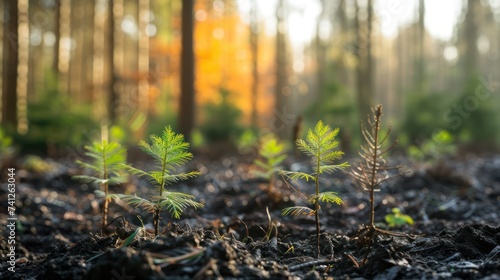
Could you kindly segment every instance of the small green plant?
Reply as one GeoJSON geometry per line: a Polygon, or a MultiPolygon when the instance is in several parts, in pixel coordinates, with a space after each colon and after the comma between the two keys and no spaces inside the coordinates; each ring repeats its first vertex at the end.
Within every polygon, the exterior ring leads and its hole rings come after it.
{"type": "Polygon", "coordinates": [[[409,215],[403,214],[399,208],[396,207],[391,210],[392,213],[390,213],[385,216],[385,220],[389,227],[400,227],[407,224],[409,225],[413,225],[414,221],[409,215]]]}
{"type": "Polygon", "coordinates": [[[274,135],[270,134],[263,137],[260,142],[260,146],[258,151],[259,155],[259,158],[255,159],[254,164],[261,169],[259,170],[254,170],[254,174],[258,177],[262,178],[268,181],[267,193],[269,197],[275,199],[279,198],[276,194],[275,188],[276,174],[279,170],[282,163],[286,158],[285,149],[285,144],[280,142],[274,135]]]}
{"type": "Polygon", "coordinates": [[[320,192],[320,175],[325,174],[331,174],[335,171],[342,170],[350,165],[346,162],[336,165],[332,163],[343,156],[343,152],[333,150],[340,144],[334,139],[339,132],[339,128],[332,130],[328,125],[324,125],[322,121],[319,121],[313,130],[309,130],[307,134],[306,140],[301,139],[295,140],[299,149],[310,157],[312,166],[312,172],[308,173],[295,171],[280,171],[280,174],[292,182],[296,184],[298,180],[311,181],[315,183],[315,193],[310,195],[306,195],[310,203],[314,204],[314,209],[303,206],[295,206],[286,208],[282,210],[282,215],[314,215],[316,224],[317,248],[317,255],[319,258],[320,252],[320,223],[319,218],[320,202],[341,204],[342,200],[336,193],[331,191],[325,192],[320,192]]]}
{"type": "Polygon", "coordinates": [[[199,128],[205,139],[208,143],[212,143],[220,141],[236,140],[242,131],[242,128],[239,123],[241,118],[242,112],[238,107],[231,102],[231,92],[225,89],[221,88],[219,92],[220,96],[218,102],[212,102],[208,103],[203,106],[204,119],[199,128]]]}
{"type": "Polygon", "coordinates": [[[454,145],[454,137],[446,130],[442,129],[434,133],[433,132],[431,139],[424,140],[419,146],[413,145],[408,148],[408,153],[410,157],[418,161],[422,161],[431,164],[436,162],[440,157],[452,155],[456,153],[456,145],[454,145]]]}
{"type": "Polygon", "coordinates": [[[253,153],[256,146],[259,140],[257,134],[254,129],[246,128],[242,133],[238,139],[237,138],[236,144],[239,152],[243,154],[248,154],[253,153]]]}
{"type": "Polygon", "coordinates": [[[65,147],[78,145],[86,140],[90,129],[98,128],[100,126],[90,117],[91,108],[90,104],[83,102],[76,104],[69,99],[69,95],[62,94],[56,89],[56,85],[48,85],[50,89],[45,92],[41,92],[36,101],[28,103],[28,115],[29,129],[26,135],[22,135],[16,136],[15,142],[20,146],[20,150],[24,153],[40,152],[46,153],[50,156],[54,156],[63,151],[65,147]]]}
{"type": "Polygon", "coordinates": [[[0,170],[3,170],[4,162],[8,161],[11,156],[15,153],[15,149],[12,145],[12,138],[5,134],[5,133],[1,127],[0,128],[0,170]]]}
{"type": "Polygon", "coordinates": [[[161,137],[154,134],[150,136],[151,144],[142,141],[138,144],[146,153],[153,157],[156,163],[156,170],[152,171],[146,171],[127,165],[126,168],[131,174],[136,175],[144,179],[154,186],[157,191],[157,195],[152,197],[150,200],[131,195],[120,195],[121,199],[133,205],[142,207],[147,210],[153,213],[153,217],[156,237],[159,233],[159,227],[160,213],[165,210],[169,212],[173,218],[179,218],[184,210],[190,206],[196,208],[203,207],[203,204],[194,201],[194,196],[185,193],[169,191],[166,187],[171,184],[192,178],[201,173],[196,171],[185,173],[172,174],[176,169],[187,162],[192,159],[192,154],[187,151],[189,143],[184,142],[184,136],[181,134],[176,134],[170,126],[166,127],[161,137]]]}
{"type": "Polygon", "coordinates": [[[126,182],[127,178],[124,175],[123,165],[126,160],[126,150],[119,144],[115,142],[109,142],[106,140],[95,140],[88,146],[84,146],[86,156],[90,157],[90,162],[87,163],[79,160],[76,161],[79,166],[89,169],[95,174],[93,176],[81,175],[72,178],[83,183],[96,184],[100,186],[104,193],[104,201],[102,211],[102,229],[107,225],[108,207],[110,201],[116,197],[109,193],[108,186],[120,184],[126,182]]]}

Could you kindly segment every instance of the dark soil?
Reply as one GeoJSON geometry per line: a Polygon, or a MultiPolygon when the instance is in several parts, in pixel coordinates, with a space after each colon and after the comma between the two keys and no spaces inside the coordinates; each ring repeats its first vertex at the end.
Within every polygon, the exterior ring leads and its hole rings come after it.
{"type": "MultiPolygon", "coordinates": [[[[17,168],[18,182],[16,194],[18,214],[15,273],[8,271],[8,246],[5,233],[0,240],[0,279],[294,279],[500,279],[500,156],[493,157],[441,161],[429,168],[422,166],[411,166],[412,176],[393,179],[376,194],[376,219],[378,227],[413,235],[414,239],[376,234],[371,249],[359,242],[358,232],[369,219],[367,194],[361,192],[345,174],[337,174],[323,182],[324,190],[338,191],[345,202],[342,206],[324,204],[321,213],[321,257],[316,259],[316,239],[314,217],[285,217],[280,215],[280,209],[294,204],[305,205],[304,199],[283,184],[278,187],[282,199],[270,198],[265,190],[266,183],[250,177],[251,165],[236,158],[226,158],[219,161],[207,162],[197,161],[186,168],[200,170],[203,175],[174,187],[176,190],[191,193],[206,205],[202,210],[187,210],[180,220],[171,220],[167,212],[162,214],[162,236],[152,239],[152,215],[122,203],[111,203],[110,220],[121,215],[104,233],[100,228],[100,208],[102,201],[94,197],[94,188],[71,180],[71,176],[82,172],[68,164],[52,163],[52,169],[41,174],[17,168]],[[414,225],[391,229],[384,223],[384,216],[397,206],[416,221],[414,225]],[[139,234],[129,246],[120,246],[125,238],[142,225],[137,215],[141,217],[148,232],[139,234]]],[[[144,183],[132,177],[132,185],[119,188],[111,188],[111,192],[144,194],[153,192],[144,183]]],[[[0,190],[1,221],[7,221],[7,188],[5,183],[0,190]]],[[[305,164],[295,163],[287,167],[294,169],[305,168],[305,164]]]]}

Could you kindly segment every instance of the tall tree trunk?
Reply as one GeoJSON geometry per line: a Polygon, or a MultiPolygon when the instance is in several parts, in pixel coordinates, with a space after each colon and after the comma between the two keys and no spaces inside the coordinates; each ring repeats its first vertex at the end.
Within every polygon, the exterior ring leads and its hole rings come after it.
{"type": "Polygon", "coordinates": [[[365,102],[365,108],[367,111],[367,113],[370,113],[370,108],[376,104],[373,104],[374,87],[375,85],[373,81],[373,72],[374,66],[373,68],[372,45],[372,37],[373,15],[374,14],[373,7],[373,0],[368,0],[367,12],[368,16],[366,26],[367,24],[367,31],[366,38],[367,36],[366,53],[366,61],[367,65],[366,69],[365,78],[366,81],[365,86],[364,96],[365,102]]]}
{"type": "Polygon", "coordinates": [[[109,33],[107,37],[108,41],[108,46],[107,63],[109,68],[108,75],[108,83],[107,114],[109,121],[113,124],[115,124],[117,120],[117,101],[118,95],[116,89],[116,79],[115,49],[114,50],[115,42],[115,27],[114,10],[115,0],[108,0],[108,33],[109,33]]]}
{"type": "Polygon", "coordinates": [[[104,20],[106,16],[105,12],[106,8],[106,4],[105,0],[96,0],[94,4],[93,45],[93,52],[92,57],[93,61],[92,78],[92,97],[93,115],[94,119],[101,119],[106,115],[105,112],[106,109],[103,105],[104,85],[104,54],[105,24],[104,20]]]}
{"type": "Polygon", "coordinates": [[[396,44],[396,51],[397,63],[395,76],[396,80],[395,87],[396,88],[394,112],[395,117],[399,118],[403,118],[403,112],[402,108],[405,106],[405,102],[403,94],[404,88],[404,64],[403,43],[404,39],[402,33],[403,29],[400,25],[398,28],[398,34],[396,44]]]}
{"type": "Polygon", "coordinates": [[[416,82],[416,87],[419,94],[425,93],[426,89],[425,72],[425,0],[419,0],[419,8],[418,31],[418,36],[416,44],[418,47],[418,54],[416,64],[417,69],[416,82]]]}
{"type": "Polygon", "coordinates": [[[355,12],[356,16],[355,23],[356,36],[357,74],[357,80],[356,80],[358,95],[358,105],[359,111],[362,117],[368,115],[373,102],[373,66],[371,50],[372,44],[372,31],[373,9],[373,5],[372,0],[368,0],[367,9],[367,20],[361,23],[360,14],[360,8],[357,0],[355,2],[355,12]]]}
{"type": "Polygon", "coordinates": [[[325,9],[325,0],[320,0],[321,9],[321,13],[317,20],[316,25],[316,36],[315,40],[316,58],[316,80],[318,92],[323,88],[326,75],[327,66],[326,55],[326,50],[320,35],[321,29],[321,23],[324,17],[325,9]]]}
{"type": "MultiPolygon", "coordinates": [[[[81,66],[82,68],[82,74],[81,78],[84,82],[83,95],[83,99],[86,103],[92,101],[93,97],[93,71],[94,71],[93,67],[94,63],[93,59],[94,45],[94,24],[85,23],[85,28],[83,33],[82,46],[82,56],[83,58],[81,66]]],[[[95,12],[95,1],[84,1],[84,19],[93,19],[95,12]]]]}
{"type": "Polygon", "coordinates": [[[59,57],[60,45],[59,43],[60,39],[61,15],[61,1],[54,1],[54,7],[55,25],[54,32],[55,42],[53,46],[52,70],[54,71],[54,75],[57,80],[57,76],[59,72],[59,57]]]}
{"type": "Polygon", "coordinates": [[[468,9],[465,18],[465,35],[463,39],[465,44],[465,51],[463,63],[464,75],[464,80],[467,84],[473,76],[473,75],[477,74],[478,68],[478,55],[477,48],[478,30],[477,21],[476,17],[480,7],[480,2],[476,0],[468,0],[468,9]]]}
{"type": "Polygon", "coordinates": [[[276,73],[275,96],[275,112],[274,117],[272,120],[271,128],[280,138],[285,139],[287,138],[288,127],[292,127],[294,119],[287,119],[287,109],[285,99],[285,94],[290,93],[290,90],[287,86],[287,48],[284,28],[285,8],[284,0],[279,0],[276,11],[277,26],[276,45],[275,55],[276,59],[276,73]]]}
{"type": "Polygon", "coordinates": [[[149,113],[149,46],[149,37],[146,31],[147,26],[149,23],[149,0],[139,0],[139,51],[138,56],[139,88],[139,100],[139,111],[143,113],[147,117],[149,113]]]}
{"type": "Polygon", "coordinates": [[[185,137],[187,142],[189,142],[195,119],[195,88],[194,84],[195,80],[195,72],[194,43],[193,39],[194,33],[194,0],[182,0],[182,17],[181,60],[181,78],[180,76],[181,91],[178,120],[178,129],[185,137]]]}
{"type": "Polygon", "coordinates": [[[18,29],[18,0],[11,0],[9,1],[4,1],[4,19],[3,58],[2,109],[2,124],[16,129],[18,124],[17,119],[17,70],[16,66],[18,65],[18,42],[19,38],[18,29]]]}
{"type": "MultiPolygon", "coordinates": [[[[113,8],[114,24],[113,36],[114,38],[114,71],[113,69],[114,75],[113,76],[115,79],[114,83],[115,101],[114,106],[117,121],[122,117],[124,112],[122,106],[124,103],[124,84],[123,80],[124,62],[124,34],[121,30],[121,24],[123,20],[124,16],[124,0],[113,0],[114,2],[113,8]]],[[[148,56],[149,54],[149,48],[148,50],[148,56]]]]}
{"type": "Polygon", "coordinates": [[[59,92],[64,95],[69,97],[70,80],[69,71],[70,64],[71,46],[70,44],[71,40],[71,0],[59,0],[59,9],[60,14],[59,21],[59,40],[55,43],[59,45],[58,50],[58,71],[56,75],[58,79],[59,92]]]}
{"type": "MultiPolygon", "coordinates": [[[[69,30],[69,37],[72,41],[71,46],[68,50],[68,67],[66,76],[68,96],[71,101],[76,101],[80,95],[80,91],[82,87],[82,82],[80,78],[81,65],[80,54],[80,44],[78,41],[82,26],[79,21],[82,14],[80,5],[82,5],[81,1],[69,1],[71,5],[69,12],[69,18],[68,22],[71,27],[69,30]],[[75,43],[73,46],[73,41],[75,43]]],[[[73,104],[77,104],[76,102],[72,102],[73,104]]]]}
{"type": "MultiPolygon", "coordinates": [[[[346,12],[346,0],[340,0],[338,5],[337,10],[333,17],[332,22],[338,18],[340,32],[338,33],[339,38],[331,38],[336,41],[340,39],[340,47],[344,48],[345,45],[348,41],[349,30],[349,26],[347,17],[346,12]]],[[[336,69],[337,69],[336,75],[342,83],[349,84],[349,78],[345,55],[340,55],[336,69]]]]}
{"type": "Polygon", "coordinates": [[[257,0],[252,0],[251,13],[250,43],[252,58],[252,77],[253,77],[251,93],[251,124],[254,129],[258,126],[258,109],[257,105],[258,97],[259,73],[258,68],[258,42],[258,34],[259,32],[258,27],[258,23],[257,0]]]}
{"type": "Polygon", "coordinates": [[[28,101],[27,97],[28,91],[29,56],[29,36],[30,32],[29,27],[29,0],[18,0],[18,26],[19,30],[18,47],[17,81],[17,131],[21,134],[26,134],[28,131],[27,106],[28,101]]]}
{"type": "MultiPolygon", "coordinates": [[[[0,50],[0,62],[1,60],[0,67],[0,89],[4,90],[3,86],[4,70],[4,66],[3,64],[5,56],[4,55],[4,29],[6,29],[5,14],[7,11],[6,6],[4,3],[8,1],[0,1],[0,9],[1,13],[0,16],[5,25],[2,27],[0,27],[0,45],[1,43],[0,50]]],[[[2,106],[2,99],[3,94],[0,94],[0,124],[2,121],[2,112],[1,114],[2,106]]]]}
{"type": "Polygon", "coordinates": [[[86,70],[86,64],[87,58],[84,54],[85,47],[85,38],[86,28],[88,25],[88,16],[87,18],[85,12],[86,1],[74,1],[71,13],[71,31],[72,35],[71,36],[76,42],[76,47],[73,52],[70,65],[70,72],[69,74],[71,83],[70,84],[71,100],[80,105],[84,100],[84,94],[86,86],[86,80],[84,74],[86,70]]]}

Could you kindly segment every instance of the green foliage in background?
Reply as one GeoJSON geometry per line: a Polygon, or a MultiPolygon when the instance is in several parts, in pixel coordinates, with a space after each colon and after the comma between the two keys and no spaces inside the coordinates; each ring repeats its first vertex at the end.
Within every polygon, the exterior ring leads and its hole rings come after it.
{"type": "Polygon", "coordinates": [[[442,113],[451,106],[449,99],[449,96],[443,93],[432,93],[427,95],[421,94],[412,94],[408,96],[404,111],[405,111],[404,121],[400,125],[402,131],[407,137],[408,141],[401,141],[405,144],[416,144],[429,138],[436,129],[446,127],[446,123],[442,113]]]}
{"type": "Polygon", "coordinates": [[[388,214],[385,216],[385,220],[388,226],[394,228],[403,226],[407,224],[409,225],[413,225],[414,221],[409,215],[403,214],[399,208],[394,208],[390,211],[393,213],[388,214]]]}
{"type": "Polygon", "coordinates": [[[255,148],[258,142],[259,141],[258,136],[254,129],[248,128],[246,128],[241,134],[239,138],[238,138],[236,142],[239,151],[243,153],[249,152],[250,151],[255,148]]]}
{"type": "Polygon", "coordinates": [[[22,169],[27,171],[39,174],[43,174],[46,176],[52,173],[58,169],[58,164],[54,161],[50,159],[44,159],[39,156],[35,155],[28,155],[24,157],[23,157],[22,161],[21,166],[22,169]]]}
{"type": "Polygon", "coordinates": [[[123,143],[127,140],[128,136],[127,132],[122,126],[114,125],[109,128],[109,137],[110,141],[113,141],[119,143],[123,143]]]}
{"type": "Polygon", "coordinates": [[[67,146],[75,146],[88,139],[89,135],[84,132],[89,132],[93,129],[97,128],[98,124],[90,118],[90,107],[84,104],[80,104],[71,107],[69,102],[56,91],[52,90],[44,93],[38,101],[28,104],[28,113],[29,129],[27,135],[18,135],[16,141],[21,147],[22,151],[46,152],[51,149],[61,149],[67,146]]]}
{"type": "Polygon", "coordinates": [[[15,150],[12,144],[13,142],[11,137],[7,136],[1,127],[0,128],[0,167],[1,167],[4,160],[5,160],[14,154],[15,150]]]}
{"type": "Polygon", "coordinates": [[[231,92],[222,88],[219,92],[220,94],[220,100],[217,102],[211,102],[203,106],[203,112],[204,120],[199,127],[199,128],[205,139],[209,143],[220,141],[235,140],[240,135],[243,130],[240,124],[240,120],[242,113],[240,109],[230,102],[230,96],[231,92]]]}
{"type": "Polygon", "coordinates": [[[318,97],[304,112],[305,119],[307,123],[311,124],[311,128],[315,124],[316,120],[321,119],[326,123],[334,123],[338,125],[341,130],[339,135],[341,147],[346,152],[356,146],[360,140],[360,136],[356,129],[352,129],[358,127],[358,113],[356,104],[355,95],[344,86],[332,79],[327,79],[324,86],[319,89],[318,97]]]}
{"type": "Polygon", "coordinates": [[[491,87],[485,79],[480,76],[479,79],[475,79],[471,81],[462,95],[455,99],[453,105],[445,113],[448,117],[448,125],[447,129],[458,138],[461,143],[469,143],[475,146],[482,146],[483,149],[488,149],[494,147],[500,147],[500,112],[498,109],[500,102],[500,97],[493,87],[491,87]]]}
{"type": "Polygon", "coordinates": [[[148,117],[148,126],[146,132],[147,135],[155,134],[159,134],[163,133],[166,124],[176,130],[176,112],[173,108],[174,101],[173,95],[170,90],[162,90],[157,98],[158,102],[152,107],[148,117]]]}
{"type": "Polygon", "coordinates": [[[262,170],[255,172],[255,175],[261,178],[265,179],[270,180],[279,168],[278,168],[281,164],[286,158],[285,149],[285,144],[281,142],[278,138],[271,134],[263,136],[260,141],[259,152],[258,150],[259,156],[253,163],[262,170]]]}
{"type": "Polygon", "coordinates": [[[273,198],[278,198],[275,193],[275,189],[274,184],[275,184],[276,174],[279,170],[283,162],[287,156],[285,153],[286,151],[284,143],[280,142],[278,138],[272,134],[263,136],[260,141],[260,145],[258,151],[259,157],[254,160],[254,164],[260,169],[258,170],[254,170],[254,174],[258,177],[268,180],[269,184],[267,190],[268,195],[273,198]]]}
{"type": "Polygon", "coordinates": [[[81,175],[75,176],[72,178],[83,183],[90,184],[94,184],[100,186],[103,192],[104,202],[102,212],[102,227],[104,228],[107,224],[108,203],[115,197],[109,193],[108,186],[121,184],[126,182],[127,178],[124,173],[124,166],[126,159],[126,150],[118,143],[105,140],[95,140],[89,145],[84,146],[86,156],[90,159],[89,162],[85,162],[78,160],[76,162],[80,167],[91,170],[94,175],[81,175]]]}
{"type": "Polygon", "coordinates": [[[420,145],[411,145],[408,149],[408,155],[416,161],[425,162],[433,162],[444,156],[451,156],[455,154],[457,150],[456,146],[454,143],[454,136],[452,135],[446,130],[441,129],[434,133],[432,135],[431,139],[427,139],[423,141],[420,145]]]}
{"type": "Polygon", "coordinates": [[[184,136],[173,131],[171,127],[165,127],[162,136],[150,135],[151,144],[141,141],[138,145],[155,160],[155,170],[151,171],[145,171],[128,165],[126,168],[131,174],[136,175],[144,179],[156,188],[156,195],[148,199],[130,195],[119,195],[121,199],[131,204],[145,209],[153,213],[153,217],[156,237],[159,233],[159,228],[160,212],[167,211],[171,214],[173,218],[179,218],[183,212],[187,207],[199,208],[204,205],[194,201],[194,196],[185,193],[177,192],[173,192],[167,189],[167,186],[182,181],[198,176],[201,173],[196,171],[175,174],[176,169],[189,161],[193,157],[191,153],[187,151],[190,143],[184,142],[184,136]]]}
{"type": "Polygon", "coordinates": [[[469,82],[462,94],[450,97],[450,93],[415,94],[411,94],[407,99],[405,110],[405,117],[400,129],[405,132],[407,141],[401,141],[405,144],[424,145],[420,143],[428,142],[435,132],[443,129],[453,136],[457,143],[464,144],[479,150],[500,147],[500,113],[498,110],[498,104],[500,104],[500,98],[488,85],[480,76],[479,80],[475,78],[469,82]]]}

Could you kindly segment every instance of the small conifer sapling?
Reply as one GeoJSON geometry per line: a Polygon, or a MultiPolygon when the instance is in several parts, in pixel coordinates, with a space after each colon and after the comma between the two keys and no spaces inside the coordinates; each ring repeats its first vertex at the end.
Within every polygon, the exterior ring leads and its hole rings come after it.
{"type": "Polygon", "coordinates": [[[148,199],[130,195],[121,195],[120,198],[130,204],[142,207],[153,213],[153,219],[156,237],[159,233],[159,227],[160,215],[162,211],[168,211],[173,218],[179,218],[184,210],[188,207],[199,208],[203,207],[203,204],[194,201],[194,196],[189,194],[170,191],[167,186],[178,182],[192,178],[200,174],[200,172],[194,171],[186,173],[179,173],[175,174],[175,170],[193,158],[191,153],[187,151],[190,143],[184,142],[184,136],[173,131],[171,127],[166,127],[161,137],[156,135],[150,135],[151,144],[142,141],[138,144],[142,149],[154,159],[156,169],[152,171],[145,171],[128,165],[126,168],[131,174],[136,175],[146,180],[156,188],[156,195],[148,199]]]}
{"type": "Polygon", "coordinates": [[[280,142],[274,135],[270,134],[262,137],[260,145],[258,152],[259,154],[258,158],[254,160],[254,164],[261,170],[255,170],[254,173],[256,176],[264,179],[268,181],[267,193],[269,197],[275,200],[279,198],[276,193],[275,186],[276,178],[276,174],[279,170],[282,163],[286,158],[285,149],[285,144],[280,142]]]}
{"type": "MultiPolygon", "coordinates": [[[[354,165],[349,172],[352,177],[356,180],[361,187],[363,191],[368,192],[369,196],[370,210],[369,224],[358,233],[361,242],[370,248],[375,234],[381,234],[404,237],[412,237],[407,234],[389,231],[375,227],[375,192],[379,191],[382,184],[393,177],[398,175],[390,176],[387,170],[399,169],[399,166],[389,166],[383,156],[397,144],[397,140],[384,149],[384,145],[389,136],[391,130],[390,126],[384,136],[381,136],[380,127],[381,129],[382,105],[378,105],[371,109],[373,114],[372,118],[368,117],[368,123],[361,122],[361,130],[364,142],[361,146],[359,153],[361,161],[354,165]]],[[[366,262],[367,254],[363,262],[366,262]]]]}
{"type": "Polygon", "coordinates": [[[312,172],[308,173],[296,171],[280,171],[280,174],[295,184],[300,180],[311,181],[315,183],[315,192],[310,195],[306,195],[308,201],[314,205],[314,209],[303,206],[295,206],[286,208],[282,210],[282,215],[314,215],[316,224],[317,250],[317,258],[320,254],[320,222],[319,218],[320,202],[342,204],[342,199],[334,192],[330,191],[324,192],[320,192],[320,175],[325,174],[331,174],[336,171],[344,169],[350,165],[346,162],[338,164],[333,164],[334,161],[339,159],[343,156],[343,152],[334,150],[339,144],[335,139],[339,132],[338,128],[332,130],[328,125],[324,125],[322,121],[319,121],[313,130],[309,130],[307,134],[306,140],[301,139],[295,140],[299,149],[310,157],[312,166],[312,172]]]}
{"type": "Polygon", "coordinates": [[[123,164],[125,164],[126,158],[126,150],[119,143],[113,142],[109,142],[103,139],[104,140],[95,140],[88,146],[84,146],[85,151],[86,149],[85,155],[91,159],[88,163],[78,160],[76,161],[79,166],[92,170],[94,174],[93,176],[81,175],[75,176],[72,178],[83,183],[94,184],[99,185],[104,193],[104,201],[102,211],[102,228],[104,228],[107,224],[108,209],[109,203],[115,196],[109,193],[108,187],[111,185],[117,185],[126,182],[127,178],[124,173],[123,164]]]}

